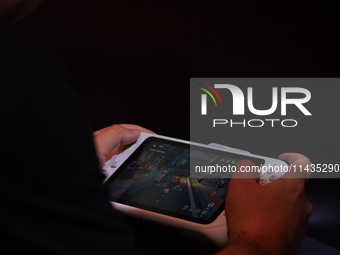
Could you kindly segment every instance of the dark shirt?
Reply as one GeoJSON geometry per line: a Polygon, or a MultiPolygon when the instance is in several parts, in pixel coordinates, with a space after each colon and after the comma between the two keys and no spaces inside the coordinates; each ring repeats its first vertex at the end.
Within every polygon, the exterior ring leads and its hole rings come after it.
{"type": "Polygon", "coordinates": [[[111,208],[108,191],[102,184],[104,176],[100,171],[94,148],[90,126],[66,75],[62,68],[42,50],[29,40],[25,38],[0,19],[0,118],[1,122],[0,155],[0,254],[136,254],[131,230],[123,223],[120,215],[111,208]]]}

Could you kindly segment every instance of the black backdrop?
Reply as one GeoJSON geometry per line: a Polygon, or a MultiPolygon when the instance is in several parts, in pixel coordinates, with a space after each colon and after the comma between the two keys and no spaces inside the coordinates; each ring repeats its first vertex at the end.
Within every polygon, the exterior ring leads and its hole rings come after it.
{"type": "MultiPolygon", "coordinates": [[[[62,62],[73,76],[74,86],[85,109],[94,130],[116,123],[135,123],[153,130],[158,133],[189,140],[189,77],[339,77],[339,50],[337,46],[336,29],[337,24],[335,7],[324,1],[263,1],[259,4],[252,1],[231,1],[220,3],[205,1],[129,1],[49,0],[35,13],[17,25],[22,30],[31,35],[57,59],[62,62]]],[[[310,180],[307,193],[314,206],[314,217],[307,234],[312,237],[340,249],[340,245],[337,241],[340,236],[340,210],[337,195],[339,191],[339,180],[310,180]]],[[[150,254],[157,253],[152,247],[163,246],[163,253],[185,252],[192,251],[201,254],[210,252],[211,247],[195,247],[195,242],[189,239],[184,239],[174,230],[129,220],[137,227],[137,241],[142,250],[150,254]],[[164,235],[159,236],[151,231],[163,231],[164,235]],[[175,243],[172,248],[167,245],[170,239],[175,243]]]]}

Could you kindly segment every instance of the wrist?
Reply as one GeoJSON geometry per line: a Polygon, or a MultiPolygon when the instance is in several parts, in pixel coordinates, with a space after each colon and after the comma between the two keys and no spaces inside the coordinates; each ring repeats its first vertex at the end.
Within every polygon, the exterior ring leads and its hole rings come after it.
{"type": "Polygon", "coordinates": [[[234,242],[229,244],[225,249],[221,251],[218,255],[235,255],[233,254],[242,255],[267,255],[278,254],[276,253],[272,253],[274,252],[269,249],[270,248],[264,247],[256,243],[243,241],[237,241],[239,242],[234,242]]]}
{"type": "Polygon", "coordinates": [[[245,238],[231,238],[229,241],[229,245],[223,250],[216,255],[235,255],[233,254],[242,255],[282,255],[287,254],[282,246],[280,242],[275,241],[275,238],[270,241],[268,239],[264,240],[262,236],[257,236],[250,238],[246,238],[243,236],[245,238]]]}

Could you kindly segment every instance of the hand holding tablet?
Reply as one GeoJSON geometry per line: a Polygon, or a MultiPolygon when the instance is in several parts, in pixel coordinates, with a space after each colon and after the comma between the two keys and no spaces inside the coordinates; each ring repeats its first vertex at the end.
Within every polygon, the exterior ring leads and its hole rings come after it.
{"type": "Polygon", "coordinates": [[[204,145],[143,132],[140,137],[134,145],[106,162],[103,170],[109,177],[105,183],[109,188],[113,205],[118,210],[127,215],[192,232],[197,236],[222,247],[228,243],[224,203],[231,177],[234,172],[210,172],[204,171],[204,166],[216,166],[221,168],[239,170],[241,162],[245,160],[252,162],[252,166],[259,170],[259,175],[264,184],[277,179],[285,173],[284,171],[272,172],[262,170],[271,166],[289,167],[287,164],[279,160],[261,156],[253,155],[248,152],[222,146],[204,145]],[[200,168],[202,172],[194,172],[200,168]]]}

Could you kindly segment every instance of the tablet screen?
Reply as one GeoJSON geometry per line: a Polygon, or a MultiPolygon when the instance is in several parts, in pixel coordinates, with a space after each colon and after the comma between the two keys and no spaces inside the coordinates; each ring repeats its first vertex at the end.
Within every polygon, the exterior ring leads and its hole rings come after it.
{"type": "Polygon", "coordinates": [[[260,159],[187,144],[153,137],[148,137],[106,182],[110,192],[111,200],[120,203],[167,215],[200,223],[207,224],[213,222],[216,218],[224,209],[224,203],[231,175],[220,178],[209,173],[202,173],[201,178],[190,179],[190,169],[194,166],[207,166],[219,163],[219,165],[232,166],[236,165],[239,160],[244,159],[250,159],[256,165],[264,164],[264,160],[260,159]]]}

